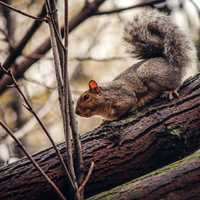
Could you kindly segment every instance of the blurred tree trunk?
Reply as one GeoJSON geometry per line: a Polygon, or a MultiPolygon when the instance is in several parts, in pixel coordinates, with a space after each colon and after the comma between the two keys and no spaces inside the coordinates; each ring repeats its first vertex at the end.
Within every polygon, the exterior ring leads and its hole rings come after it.
{"type": "MultiPolygon", "coordinates": [[[[3,6],[1,8],[4,19],[3,21],[4,23],[4,27],[5,35],[4,35],[6,42],[7,40],[8,48],[7,46],[8,55],[10,55],[13,53],[15,46],[15,41],[16,19],[12,14],[12,10],[9,9],[3,6]]],[[[16,130],[20,128],[23,124],[22,102],[19,95],[14,88],[10,89],[11,93],[11,98],[12,98],[9,104],[8,105],[13,111],[13,115],[14,113],[16,117],[14,129],[16,130]]],[[[15,157],[20,158],[24,156],[24,155],[21,151],[16,145],[14,142],[13,145],[9,146],[9,144],[7,147],[10,155],[8,156],[11,157],[15,157]]],[[[7,0],[6,2],[7,4],[11,4],[11,0],[7,0]]],[[[23,142],[23,140],[20,141],[23,142]]]]}
{"type": "MultiPolygon", "coordinates": [[[[180,93],[180,98],[169,102],[169,101],[162,98],[156,100],[142,109],[134,111],[121,120],[102,124],[101,126],[92,131],[82,135],[81,139],[86,169],[87,170],[92,160],[95,162],[95,168],[85,191],[87,197],[91,196],[111,188],[143,175],[149,172],[180,159],[190,154],[199,148],[200,144],[200,75],[198,75],[185,83],[182,87],[180,93]]],[[[7,200],[17,200],[28,199],[32,200],[41,199],[56,199],[56,196],[48,185],[38,172],[26,158],[0,169],[0,199],[7,200]]],[[[65,177],[64,172],[52,148],[48,149],[33,156],[38,163],[55,182],[66,195],[67,192],[65,177]]],[[[65,150],[65,144],[58,145],[63,155],[65,150]]]]}
{"type": "Polygon", "coordinates": [[[122,185],[110,190],[103,193],[90,198],[89,200],[105,200],[108,196],[110,200],[170,200],[200,200],[200,151],[198,151],[182,160],[160,169],[156,171],[138,179],[122,185]]]}

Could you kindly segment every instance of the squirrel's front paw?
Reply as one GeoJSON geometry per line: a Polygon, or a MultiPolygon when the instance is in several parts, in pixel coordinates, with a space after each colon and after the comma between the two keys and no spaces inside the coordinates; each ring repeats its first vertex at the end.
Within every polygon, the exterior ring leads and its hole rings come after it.
{"type": "Polygon", "coordinates": [[[169,92],[169,99],[171,100],[175,98],[179,98],[179,94],[177,90],[173,90],[169,92]]]}

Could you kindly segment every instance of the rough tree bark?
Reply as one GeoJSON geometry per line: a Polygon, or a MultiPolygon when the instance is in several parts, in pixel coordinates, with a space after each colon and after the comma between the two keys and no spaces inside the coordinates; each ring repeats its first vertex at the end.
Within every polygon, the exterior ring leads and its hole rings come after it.
{"type": "MultiPolygon", "coordinates": [[[[198,149],[200,145],[200,75],[198,75],[185,83],[180,92],[180,98],[169,102],[161,98],[156,100],[142,109],[131,113],[121,120],[103,124],[94,130],[85,134],[81,138],[83,153],[86,167],[87,169],[93,159],[95,163],[95,168],[92,175],[85,192],[87,197],[108,189],[138,177],[182,158],[198,149]]],[[[28,199],[32,200],[45,199],[57,199],[49,186],[26,158],[0,169],[0,199],[7,200],[17,200],[28,199]]],[[[64,193],[67,193],[64,173],[58,160],[52,148],[36,154],[34,157],[46,172],[56,183],[64,193]]],[[[64,155],[64,146],[62,143],[59,147],[64,155]]]]}
{"type": "Polygon", "coordinates": [[[180,161],[178,161],[165,167],[130,182],[117,187],[109,191],[99,194],[88,199],[89,200],[103,200],[107,199],[112,200],[150,200],[148,199],[155,200],[200,200],[200,151],[198,151],[180,161]]]}

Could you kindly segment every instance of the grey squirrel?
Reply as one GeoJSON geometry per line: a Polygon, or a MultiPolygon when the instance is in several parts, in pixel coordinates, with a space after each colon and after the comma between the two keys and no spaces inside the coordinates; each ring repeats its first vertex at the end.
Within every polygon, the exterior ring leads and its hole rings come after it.
{"type": "Polygon", "coordinates": [[[146,8],[139,14],[134,16],[133,20],[126,25],[124,39],[129,45],[128,49],[132,56],[133,56],[142,60],[140,61],[123,72],[112,81],[105,84],[106,85],[99,86],[96,81],[92,80],[89,83],[89,89],[82,94],[77,101],[76,110],[77,114],[84,117],[90,117],[97,114],[107,120],[116,120],[133,108],[141,107],[146,103],[160,95],[164,92],[168,92],[170,96],[178,96],[177,90],[185,79],[187,75],[187,71],[193,69],[195,74],[197,71],[197,57],[194,45],[189,37],[176,26],[172,21],[170,17],[154,9],[146,8]]]}

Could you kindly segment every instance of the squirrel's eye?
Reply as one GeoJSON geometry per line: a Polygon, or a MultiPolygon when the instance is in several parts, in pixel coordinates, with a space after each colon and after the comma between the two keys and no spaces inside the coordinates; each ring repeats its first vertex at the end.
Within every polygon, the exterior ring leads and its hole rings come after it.
{"type": "Polygon", "coordinates": [[[89,95],[87,94],[83,96],[83,100],[86,101],[88,98],[89,100],[89,95]]]}

